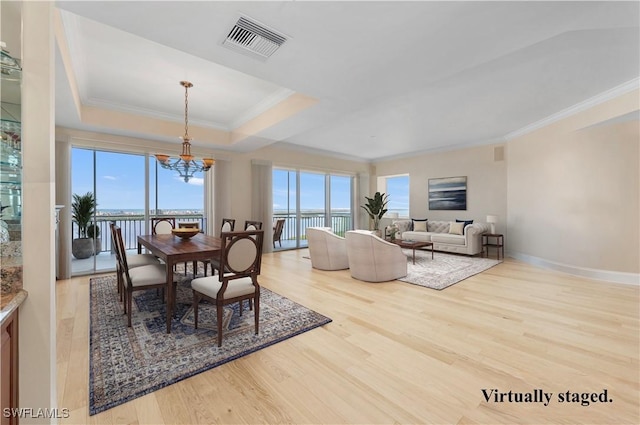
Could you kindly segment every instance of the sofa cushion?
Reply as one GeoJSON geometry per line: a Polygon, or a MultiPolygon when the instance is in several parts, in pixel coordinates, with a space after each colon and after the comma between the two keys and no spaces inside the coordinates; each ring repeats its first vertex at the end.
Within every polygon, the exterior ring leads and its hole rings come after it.
{"type": "Polygon", "coordinates": [[[401,238],[404,240],[412,240],[424,242],[430,242],[432,233],[428,232],[422,232],[408,231],[401,234],[401,238]]]}
{"type": "Polygon", "coordinates": [[[431,236],[431,242],[438,243],[444,243],[458,245],[465,245],[465,237],[461,235],[452,234],[444,233],[432,233],[431,236]]]}
{"type": "Polygon", "coordinates": [[[413,231],[421,231],[426,232],[427,230],[427,220],[423,221],[419,220],[421,221],[414,221],[413,224],[413,231]]]}
{"type": "Polygon", "coordinates": [[[464,227],[463,225],[464,230],[463,233],[466,234],[467,226],[473,224],[473,220],[462,220],[456,219],[456,222],[464,223],[464,227]]]}
{"type": "Polygon", "coordinates": [[[415,230],[416,223],[420,223],[422,222],[427,223],[428,219],[427,218],[423,219],[417,219],[411,218],[411,226],[410,230],[415,230]]]}
{"type": "Polygon", "coordinates": [[[463,235],[464,231],[464,223],[457,222],[453,222],[450,224],[449,233],[452,234],[459,235],[463,235]]]}
{"type": "Polygon", "coordinates": [[[438,233],[447,233],[449,232],[450,222],[446,221],[429,221],[428,224],[428,230],[429,232],[438,233]]]}

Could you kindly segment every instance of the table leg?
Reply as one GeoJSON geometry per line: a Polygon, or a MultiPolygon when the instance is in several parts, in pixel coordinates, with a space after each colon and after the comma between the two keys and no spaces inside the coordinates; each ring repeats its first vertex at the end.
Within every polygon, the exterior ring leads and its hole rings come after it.
{"type": "Polygon", "coordinates": [[[414,247],[413,250],[413,257],[412,261],[413,259],[413,263],[415,266],[415,253],[416,249],[414,247]]]}
{"type": "Polygon", "coordinates": [[[432,261],[434,258],[434,253],[433,244],[431,244],[430,249],[431,247],[432,261]]]}
{"type": "Polygon", "coordinates": [[[171,333],[171,323],[173,315],[174,301],[175,298],[173,280],[173,269],[174,265],[173,262],[166,262],[167,281],[167,285],[166,318],[167,334],[171,333]]]}

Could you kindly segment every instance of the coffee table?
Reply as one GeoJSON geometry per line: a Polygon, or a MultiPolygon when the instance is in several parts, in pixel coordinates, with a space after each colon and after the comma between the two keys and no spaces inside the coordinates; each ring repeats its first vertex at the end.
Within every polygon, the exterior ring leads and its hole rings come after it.
{"type": "Polygon", "coordinates": [[[401,248],[412,249],[413,253],[412,258],[414,265],[415,263],[415,250],[418,248],[430,247],[433,260],[434,256],[433,247],[433,242],[427,242],[411,240],[405,240],[395,239],[397,240],[389,241],[395,244],[400,246],[401,248]]]}

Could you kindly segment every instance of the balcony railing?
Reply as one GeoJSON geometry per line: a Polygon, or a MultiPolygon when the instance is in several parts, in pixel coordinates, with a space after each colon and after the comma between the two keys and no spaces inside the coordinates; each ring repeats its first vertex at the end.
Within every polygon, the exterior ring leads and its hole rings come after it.
{"type": "MultiPolygon", "coordinates": [[[[306,229],[309,227],[331,227],[333,232],[338,235],[343,236],[349,230],[353,229],[351,213],[347,212],[335,212],[331,214],[331,223],[325,223],[325,217],[324,212],[305,212],[300,214],[300,228],[301,233],[300,240],[306,240],[306,229]]],[[[273,213],[274,224],[277,219],[285,219],[285,224],[283,229],[282,240],[296,241],[297,217],[296,213],[273,213]]]]}
{"type": "MultiPolygon", "coordinates": [[[[107,216],[97,216],[95,224],[100,228],[101,252],[105,251],[112,252],[110,232],[110,223],[114,223],[121,228],[123,240],[123,242],[127,250],[132,249],[137,249],[137,236],[149,233],[145,224],[144,215],[111,215],[107,216]]],[[[176,224],[198,222],[201,230],[206,231],[206,219],[200,214],[190,214],[186,215],[167,215],[167,217],[176,217],[176,224]]],[[[79,237],[79,229],[77,224],[74,220],[72,223],[72,233],[74,238],[79,237]]],[[[156,215],[153,217],[165,217],[162,215],[156,215]]]]}
{"type": "MultiPolygon", "coordinates": [[[[108,216],[96,216],[96,225],[100,228],[101,252],[112,252],[109,223],[114,223],[122,229],[123,241],[127,250],[137,248],[137,236],[149,233],[148,232],[143,215],[112,215],[108,216]]],[[[300,240],[306,240],[306,228],[311,227],[331,227],[334,233],[343,236],[349,230],[353,229],[351,213],[345,212],[331,213],[331,224],[325,223],[325,216],[323,212],[306,212],[300,214],[300,240]]],[[[295,213],[285,214],[275,213],[273,217],[273,225],[277,219],[285,219],[282,237],[283,241],[296,241],[297,217],[295,213]]],[[[176,218],[176,223],[193,222],[199,223],[200,228],[206,231],[207,221],[201,214],[191,215],[169,215],[176,218]]],[[[78,237],[79,230],[76,222],[72,222],[72,233],[74,238],[78,237]]],[[[265,224],[264,229],[269,229],[265,224]]]]}

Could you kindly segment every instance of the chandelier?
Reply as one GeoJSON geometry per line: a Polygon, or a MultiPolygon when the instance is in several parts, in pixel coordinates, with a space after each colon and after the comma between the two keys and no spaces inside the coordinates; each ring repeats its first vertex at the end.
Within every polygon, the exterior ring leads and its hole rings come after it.
{"type": "Polygon", "coordinates": [[[203,158],[201,164],[195,161],[194,157],[191,153],[191,139],[188,134],[188,89],[194,86],[192,83],[187,81],[181,81],[180,83],[185,89],[185,134],[181,137],[182,141],[182,154],[176,159],[172,160],[169,155],[163,154],[155,154],[156,159],[161,166],[166,169],[177,171],[186,183],[198,172],[206,172],[214,165],[215,161],[213,158],[203,158]]]}

